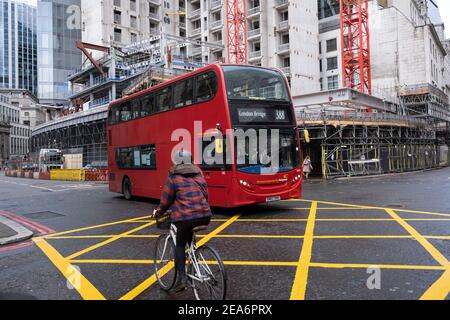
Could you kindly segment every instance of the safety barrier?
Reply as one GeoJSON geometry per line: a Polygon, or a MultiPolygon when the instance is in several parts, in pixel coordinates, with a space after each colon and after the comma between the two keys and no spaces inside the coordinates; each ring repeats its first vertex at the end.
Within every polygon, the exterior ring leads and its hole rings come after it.
{"type": "Polygon", "coordinates": [[[49,172],[38,172],[15,170],[5,170],[5,176],[11,177],[33,179],[47,180],[70,181],[78,181],[101,182],[109,182],[109,171],[105,169],[99,170],[52,170],[49,172]]]}
{"type": "Polygon", "coordinates": [[[86,170],[85,173],[85,181],[89,181],[104,182],[108,181],[108,177],[109,175],[108,170],[86,170]]]}
{"type": "Polygon", "coordinates": [[[84,181],[85,179],[85,171],[83,170],[51,170],[50,173],[50,180],[67,181],[84,181]]]}
{"type": "Polygon", "coordinates": [[[50,173],[48,172],[40,172],[39,175],[39,179],[42,180],[50,180],[50,173]]]}

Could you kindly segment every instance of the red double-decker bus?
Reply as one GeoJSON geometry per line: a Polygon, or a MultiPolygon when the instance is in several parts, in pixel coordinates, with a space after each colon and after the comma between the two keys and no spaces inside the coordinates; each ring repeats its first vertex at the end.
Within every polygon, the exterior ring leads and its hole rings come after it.
{"type": "Polygon", "coordinates": [[[134,196],[158,199],[172,163],[172,156],[181,142],[191,147],[191,151],[203,172],[209,187],[211,207],[237,207],[259,203],[264,203],[301,197],[302,183],[300,144],[295,114],[287,80],[280,71],[258,67],[214,64],[111,103],[108,116],[108,158],[110,174],[109,191],[123,194],[127,200],[134,196]],[[265,155],[277,160],[277,166],[262,160],[261,150],[256,146],[264,144],[263,138],[267,138],[265,155]],[[202,159],[204,154],[214,157],[215,161],[202,159]],[[236,131],[242,135],[239,140],[235,135],[236,131]],[[258,143],[249,141],[256,136],[258,143]]]}

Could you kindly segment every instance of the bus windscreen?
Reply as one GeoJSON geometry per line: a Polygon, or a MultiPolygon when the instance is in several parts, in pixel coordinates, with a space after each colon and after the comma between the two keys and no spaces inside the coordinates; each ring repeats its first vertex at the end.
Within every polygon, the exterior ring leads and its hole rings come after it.
{"type": "Polygon", "coordinates": [[[252,67],[232,66],[222,66],[224,73],[227,91],[227,93],[229,100],[246,100],[275,101],[289,101],[289,96],[285,81],[281,74],[273,70],[252,67]]]}

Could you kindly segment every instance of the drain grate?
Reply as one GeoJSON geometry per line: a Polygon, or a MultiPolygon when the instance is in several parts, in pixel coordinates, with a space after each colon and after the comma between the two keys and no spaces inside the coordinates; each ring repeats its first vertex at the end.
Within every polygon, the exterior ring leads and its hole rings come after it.
{"type": "Polygon", "coordinates": [[[34,213],[24,214],[25,217],[32,219],[41,219],[41,220],[57,218],[60,217],[64,217],[65,215],[49,211],[45,211],[43,212],[38,212],[34,213]]]}

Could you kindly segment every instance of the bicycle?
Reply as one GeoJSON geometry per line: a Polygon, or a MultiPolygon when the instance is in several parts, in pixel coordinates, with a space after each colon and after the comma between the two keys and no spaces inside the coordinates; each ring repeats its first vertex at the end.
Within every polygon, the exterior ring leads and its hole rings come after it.
{"type": "MultiPolygon", "coordinates": [[[[227,276],[224,265],[219,255],[216,250],[208,246],[197,247],[196,233],[207,229],[207,226],[200,226],[193,229],[193,239],[186,251],[187,256],[186,261],[186,275],[188,279],[188,284],[192,289],[197,300],[225,300],[227,291],[227,276]],[[208,295],[209,298],[204,298],[203,294],[208,295]]],[[[169,212],[159,217],[156,217],[157,227],[164,230],[169,230],[169,232],[160,236],[157,240],[154,251],[154,264],[155,274],[161,288],[165,291],[170,291],[175,285],[177,278],[177,273],[175,269],[175,254],[177,229],[175,225],[171,223],[171,213],[169,212]]]]}

